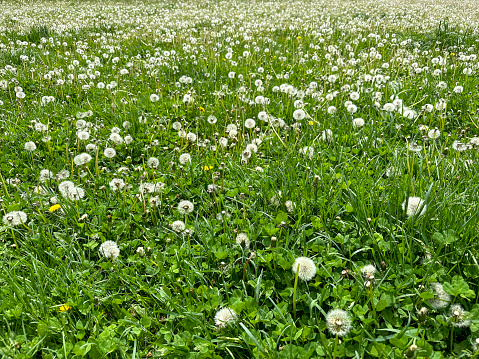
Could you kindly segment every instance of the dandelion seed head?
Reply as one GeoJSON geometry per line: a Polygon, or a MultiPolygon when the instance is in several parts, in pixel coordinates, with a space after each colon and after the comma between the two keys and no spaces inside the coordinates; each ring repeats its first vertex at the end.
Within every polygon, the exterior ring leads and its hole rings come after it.
{"type": "Polygon", "coordinates": [[[402,207],[404,211],[405,209],[407,217],[417,216],[421,216],[426,212],[427,206],[424,201],[419,197],[409,197],[408,199],[403,202],[402,207]]]}
{"type": "Polygon", "coordinates": [[[328,312],[326,316],[326,322],[328,329],[333,335],[341,337],[348,334],[352,326],[352,321],[349,315],[345,310],[335,309],[328,312]]]}
{"type": "Polygon", "coordinates": [[[220,309],[215,315],[214,321],[215,320],[216,327],[219,329],[225,328],[228,324],[237,320],[238,316],[236,312],[235,312],[231,309],[227,307],[220,309]]]}
{"type": "Polygon", "coordinates": [[[293,274],[294,272],[295,276],[298,271],[298,276],[301,280],[306,281],[308,281],[314,278],[316,274],[316,267],[314,263],[311,258],[305,257],[298,257],[293,264],[292,268],[293,274]]]}
{"type": "Polygon", "coordinates": [[[109,240],[104,242],[100,245],[99,251],[101,255],[108,259],[110,259],[110,258],[114,260],[119,257],[120,251],[120,250],[118,246],[114,241],[109,240]]]}

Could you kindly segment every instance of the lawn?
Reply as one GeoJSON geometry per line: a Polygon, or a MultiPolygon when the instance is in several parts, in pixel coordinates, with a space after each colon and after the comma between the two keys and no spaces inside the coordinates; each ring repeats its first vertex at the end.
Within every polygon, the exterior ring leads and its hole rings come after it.
{"type": "Polygon", "coordinates": [[[0,1],[0,358],[219,358],[479,358],[479,155],[479,2],[471,0],[378,0],[168,1],[76,1],[43,0],[24,3],[0,1]]]}

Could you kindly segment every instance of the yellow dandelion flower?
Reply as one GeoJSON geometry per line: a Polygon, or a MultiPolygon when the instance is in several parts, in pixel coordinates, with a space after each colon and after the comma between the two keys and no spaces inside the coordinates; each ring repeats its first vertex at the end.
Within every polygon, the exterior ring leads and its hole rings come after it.
{"type": "Polygon", "coordinates": [[[199,111],[204,112],[205,112],[205,109],[204,108],[200,106],[199,109],[199,111]]]}
{"type": "Polygon", "coordinates": [[[59,307],[59,310],[60,312],[69,311],[72,307],[68,305],[63,305],[59,307]]]}
{"type": "Polygon", "coordinates": [[[53,212],[61,208],[62,207],[58,204],[56,204],[54,205],[49,208],[49,212],[53,212]]]}
{"type": "Polygon", "coordinates": [[[297,36],[297,39],[300,40],[301,40],[301,36],[297,36]]]}
{"type": "Polygon", "coordinates": [[[208,165],[204,166],[204,170],[207,171],[211,170],[212,168],[213,170],[213,166],[206,166],[208,165]]]}
{"type": "Polygon", "coordinates": [[[308,123],[309,125],[313,125],[313,121],[309,121],[308,123]]]}

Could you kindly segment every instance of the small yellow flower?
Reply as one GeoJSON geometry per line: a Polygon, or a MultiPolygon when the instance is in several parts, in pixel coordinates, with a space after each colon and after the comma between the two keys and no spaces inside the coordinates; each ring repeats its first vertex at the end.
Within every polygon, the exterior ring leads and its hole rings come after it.
{"type": "Polygon", "coordinates": [[[62,207],[58,204],[56,204],[54,205],[49,208],[49,212],[53,212],[61,208],[62,207]]]}
{"type": "Polygon", "coordinates": [[[205,112],[205,109],[204,108],[200,106],[199,109],[199,111],[204,112],[205,112]]]}
{"type": "Polygon", "coordinates": [[[204,170],[207,171],[211,170],[213,167],[214,166],[206,166],[208,165],[204,166],[204,170]]]}
{"type": "Polygon", "coordinates": [[[308,123],[309,125],[313,125],[313,121],[309,121],[308,123]]]}
{"type": "Polygon", "coordinates": [[[63,305],[59,307],[59,310],[60,312],[69,311],[72,307],[68,305],[63,305]]]}
{"type": "Polygon", "coordinates": [[[301,36],[297,36],[297,39],[300,40],[301,40],[301,36]]]}

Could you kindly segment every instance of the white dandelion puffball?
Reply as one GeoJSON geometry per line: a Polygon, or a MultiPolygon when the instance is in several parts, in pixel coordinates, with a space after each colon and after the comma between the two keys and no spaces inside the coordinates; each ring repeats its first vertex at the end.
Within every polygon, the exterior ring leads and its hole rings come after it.
{"type": "Polygon", "coordinates": [[[193,211],[194,207],[193,203],[187,200],[182,200],[178,205],[178,211],[183,215],[191,213],[193,211]]]}
{"type": "Polygon", "coordinates": [[[227,307],[220,309],[216,314],[214,319],[215,321],[215,325],[216,325],[218,329],[225,328],[228,324],[228,323],[236,321],[236,320],[238,316],[235,311],[227,307]]]}
{"type": "Polygon", "coordinates": [[[26,223],[27,219],[27,215],[25,212],[21,211],[14,211],[8,213],[3,216],[3,221],[5,225],[16,226],[23,223],[26,223]]]}
{"type": "Polygon", "coordinates": [[[159,162],[158,158],[154,157],[150,157],[147,162],[147,166],[150,168],[154,168],[155,169],[159,167],[159,162]]]}
{"type": "Polygon", "coordinates": [[[442,283],[434,282],[430,284],[430,291],[434,294],[434,298],[428,299],[428,302],[434,309],[439,310],[437,309],[442,309],[448,306],[452,299],[450,295],[444,291],[442,283]]]}
{"type": "Polygon", "coordinates": [[[179,155],[179,160],[180,164],[184,165],[188,163],[189,162],[191,162],[191,155],[187,153],[186,153],[179,155]]]}
{"type": "Polygon", "coordinates": [[[298,109],[293,112],[293,118],[296,120],[301,120],[305,118],[306,117],[306,113],[302,109],[298,109]]]}
{"type": "Polygon", "coordinates": [[[326,322],[328,329],[331,333],[331,334],[336,335],[340,337],[344,336],[348,334],[350,330],[352,325],[352,321],[347,312],[339,309],[335,309],[328,312],[326,316],[326,322]]]}
{"type": "Polygon", "coordinates": [[[186,227],[184,222],[180,220],[176,220],[178,221],[174,221],[171,225],[171,227],[175,232],[179,232],[177,233],[184,231],[186,227]]]}
{"type": "Polygon", "coordinates": [[[24,146],[25,150],[31,152],[35,150],[36,150],[37,147],[36,146],[34,142],[30,141],[28,142],[26,142],[24,146]]]}
{"type": "Polygon", "coordinates": [[[362,128],[364,126],[365,122],[362,118],[355,118],[353,121],[353,126],[357,128],[362,128]]]}
{"type": "Polygon", "coordinates": [[[470,326],[471,322],[467,317],[468,317],[468,312],[466,312],[462,306],[458,304],[455,304],[450,306],[449,320],[454,327],[466,327],[470,326]]]}
{"type": "Polygon", "coordinates": [[[371,264],[367,265],[366,265],[361,268],[361,272],[364,276],[368,278],[373,277],[377,270],[375,266],[371,264]]]}
{"type": "Polygon", "coordinates": [[[250,129],[254,128],[256,124],[254,120],[250,118],[245,120],[245,127],[249,129],[250,129]]]}
{"type": "Polygon", "coordinates": [[[236,240],[236,244],[240,246],[243,245],[246,247],[249,247],[250,241],[247,234],[245,233],[241,233],[237,235],[236,240]]]}
{"type": "Polygon", "coordinates": [[[115,157],[116,153],[116,150],[112,148],[106,148],[104,151],[104,153],[105,157],[110,158],[111,158],[115,157]]]}
{"type": "Polygon", "coordinates": [[[157,102],[159,100],[159,96],[155,94],[151,94],[150,97],[150,101],[153,102],[157,102]]]}
{"type": "Polygon", "coordinates": [[[298,276],[301,280],[306,281],[313,279],[316,274],[316,267],[314,263],[310,258],[306,257],[298,257],[293,264],[292,269],[293,273],[296,275],[297,270],[298,272],[298,276]],[[299,269],[298,271],[298,267],[299,265],[299,269]]]}
{"type": "Polygon", "coordinates": [[[115,259],[119,256],[120,252],[118,245],[114,241],[108,240],[100,245],[99,251],[101,255],[108,259],[115,259]]]}
{"type": "Polygon", "coordinates": [[[88,163],[92,160],[92,157],[87,153],[82,153],[74,157],[73,162],[78,166],[84,165],[88,163]]]}
{"type": "Polygon", "coordinates": [[[409,197],[408,199],[403,202],[402,206],[403,210],[405,210],[408,217],[411,217],[417,215],[417,216],[421,216],[426,212],[427,206],[424,200],[423,200],[419,197],[409,197]]]}
{"type": "Polygon", "coordinates": [[[118,191],[124,188],[125,187],[125,183],[123,179],[115,178],[109,182],[109,185],[112,191],[118,191]]]}

